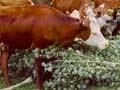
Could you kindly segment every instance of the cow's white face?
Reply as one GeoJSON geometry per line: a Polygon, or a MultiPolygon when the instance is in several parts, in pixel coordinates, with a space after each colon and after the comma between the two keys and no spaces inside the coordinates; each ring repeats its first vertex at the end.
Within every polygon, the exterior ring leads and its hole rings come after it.
{"type": "Polygon", "coordinates": [[[109,17],[106,13],[105,15],[100,16],[102,17],[97,18],[97,22],[100,28],[104,27],[105,25],[105,28],[106,32],[110,35],[112,35],[112,33],[116,27],[117,25],[117,20],[114,20],[110,15],[109,17]],[[107,21],[108,21],[108,22],[107,23],[107,21]]]}
{"type": "Polygon", "coordinates": [[[107,47],[108,45],[108,40],[105,39],[105,38],[100,31],[100,27],[98,25],[94,14],[92,10],[92,8],[88,8],[86,11],[86,13],[88,17],[90,22],[90,26],[91,34],[87,40],[83,42],[85,43],[92,46],[98,47],[99,49],[103,49],[107,47]]]}
{"type": "Polygon", "coordinates": [[[118,21],[117,20],[113,20],[113,18],[111,21],[107,23],[107,27],[105,29],[111,36],[118,25],[118,21]]]}
{"type": "MultiPolygon", "coordinates": [[[[103,49],[107,47],[108,45],[108,40],[106,40],[100,31],[100,26],[98,24],[94,14],[92,10],[92,8],[88,8],[86,11],[87,17],[85,18],[88,18],[84,20],[83,18],[83,22],[82,22],[84,27],[85,24],[85,26],[90,27],[91,33],[91,34],[87,40],[82,42],[84,42],[84,43],[89,45],[92,46],[98,47],[99,49],[103,49]]],[[[81,19],[79,16],[80,16],[79,13],[79,11],[75,10],[71,13],[71,15],[70,16],[74,18],[81,19]]],[[[79,40],[77,39],[79,38],[75,39],[75,40],[79,40]]]]}
{"type": "Polygon", "coordinates": [[[112,17],[106,14],[105,14],[100,17],[96,18],[98,26],[101,28],[106,25],[108,25],[106,22],[112,19],[112,17]]]}

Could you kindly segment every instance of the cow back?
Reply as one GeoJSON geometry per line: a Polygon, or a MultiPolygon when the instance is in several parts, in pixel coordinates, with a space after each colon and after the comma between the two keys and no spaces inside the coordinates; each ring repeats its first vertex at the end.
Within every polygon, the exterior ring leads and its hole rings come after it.
{"type": "Polygon", "coordinates": [[[0,36],[0,41],[10,44],[12,47],[19,48],[25,48],[29,47],[32,43],[34,43],[36,47],[45,47],[49,45],[56,44],[65,44],[71,41],[75,38],[76,34],[78,34],[79,30],[79,20],[72,18],[53,8],[45,6],[29,6],[15,7],[11,7],[10,6],[6,7],[0,8],[0,32],[1,38],[0,36]]]}

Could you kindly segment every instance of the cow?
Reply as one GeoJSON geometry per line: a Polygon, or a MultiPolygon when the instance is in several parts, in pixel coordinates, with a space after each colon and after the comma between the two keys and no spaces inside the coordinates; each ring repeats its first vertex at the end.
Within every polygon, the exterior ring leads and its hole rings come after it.
{"type": "Polygon", "coordinates": [[[109,30],[111,32],[110,35],[115,36],[119,34],[120,34],[119,32],[120,30],[120,18],[118,14],[118,11],[119,10],[115,9],[112,15],[112,19],[107,21],[107,23],[109,27],[105,29],[108,31],[109,30]]]}
{"type": "Polygon", "coordinates": [[[111,16],[106,14],[102,15],[101,12],[97,12],[99,13],[96,15],[97,22],[101,29],[101,31],[104,35],[105,32],[107,35],[116,36],[118,33],[120,29],[120,19],[118,14],[118,10],[120,9],[114,9],[112,14],[111,15],[111,16]]]}
{"type": "Polygon", "coordinates": [[[113,10],[117,8],[120,8],[120,1],[118,0],[93,0],[94,2],[95,9],[94,10],[95,13],[100,12],[101,12],[103,16],[105,14],[109,11],[107,10],[113,10]]]}
{"type": "Polygon", "coordinates": [[[66,13],[67,10],[69,13],[73,13],[72,12],[74,9],[79,10],[80,8],[80,7],[84,6],[84,5],[89,3],[90,0],[53,0],[52,3],[53,3],[53,7],[56,8],[61,11],[65,13],[66,13]]]}
{"type": "Polygon", "coordinates": [[[70,12],[70,13],[75,9],[77,9],[78,10],[86,5],[92,3],[90,4],[94,5],[94,11],[96,12],[101,11],[103,13],[107,13],[105,12],[109,9],[119,8],[120,6],[120,1],[118,0],[52,0],[53,6],[53,7],[58,9],[63,12],[66,13],[66,11],[70,12]]]}
{"type": "MultiPolygon", "coordinates": [[[[120,7],[120,3],[119,0],[93,0],[95,8],[97,8],[102,5],[103,5],[104,9],[110,9],[119,8],[120,7]]],[[[103,10],[103,9],[102,8],[102,10],[103,10]]]]}
{"type": "Polygon", "coordinates": [[[99,26],[101,30],[101,33],[102,31],[104,35],[105,29],[110,35],[111,31],[108,29],[105,28],[109,28],[109,26],[107,22],[108,21],[112,19],[112,17],[106,14],[102,15],[101,12],[98,12],[96,16],[97,22],[97,23],[99,26]]]}
{"type": "Polygon", "coordinates": [[[85,22],[71,17],[51,7],[42,5],[38,5],[40,6],[11,6],[1,7],[0,10],[0,42],[4,42],[3,43],[1,46],[2,49],[3,47],[3,53],[0,60],[1,62],[1,67],[3,72],[4,78],[8,86],[9,84],[10,86],[10,81],[8,75],[8,61],[10,53],[9,52],[15,49],[23,49],[30,48],[32,44],[32,48],[45,48],[49,46],[49,45],[58,44],[64,46],[68,46],[73,42],[75,38],[79,38],[85,43],[92,46],[98,47],[99,49],[103,49],[107,47],[108,45],[108,40],[106,40],[102,34],[101,35],[100,29],[96,22],[96,20],[91,9],[90,8],[86,9],[86,13],[88,17],[89,18],[85,18],[88,23],[86,26],[84,23],[85,22]],[[4,49],[5,45],[8,48],[4,49]]]}
{"type": "Polygon", "coordinates": [[[116,20],[117,15],[117,11],[120,7],[120,1],[118,0],[92,0],[94,1],[95,9],[94,10],[97,14],[97,17],[96,15],[98,24],[100,27],[102,32],[104,33],[104,30],[106,33],[106,30],[108,34],[114,36],[116,36],[117,35],[120,28],[119,25],[119,20],[116,20]],[[107,15],[108,10],[109,12],[110,10],[112,14],[111,15],[107,15]],[[99,14],[101,16],[98,17],[99,14]],[[111,22],[106,22],[109,21],[111,22]]]}
{"type": "Polygon", "coordinates": [[[0,6],[16,6],[29,5],[33,5],[35,4],[31,1],[33,0],[0,0],[0,6]]]}
{"type": "MultiPolygon", "coordinates": [[[[96,13],[97,13],[101,12],[104,19],[104,15],[106,18],[107,11],[109,8],[115,8],[120,6],[120,4],[119,0],[68,0],[70,1],[66,0],[54,0],[52,1],[53,3],[53,7],[58,9],[63,12],[69,14],[76,10],[78,10],[80,14],[79,14],[81,19],[84,18],[85,14],[84,16],[84,12],[83,12],[87,5],[88,6],[93,6],[95,14],[96,13]]],[[[102,26],[105,25],[106,25],[106,21],[101,19],[102,18],[97,18],[98,22],[98,25],[101,25],[99,26],[102,30],[102,26]],[[102,22],[104,23],[101,23],[102,22]]],[[[75,18],[77,17],[75,16],[74,16],[75,18]]],[[[77,18],[79,18],[78,15],[77,18]]],[[[108,18],[106,19],[110,20],[108,18]]],[[[108,14],[107,16],[108,17],[108,14]]]]}

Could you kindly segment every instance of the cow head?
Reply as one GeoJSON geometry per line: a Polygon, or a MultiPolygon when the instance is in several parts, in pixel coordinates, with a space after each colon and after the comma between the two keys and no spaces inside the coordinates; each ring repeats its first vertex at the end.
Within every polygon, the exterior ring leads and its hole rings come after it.
{"type": "Polygon", "coordinates": [[[100,28],[100,29],[103,34],[106,33],[110,35],[111,35],[112,31],[110,27],[111,27],[109,23],[106,22],[111,21],[112,17],[106,14],[103,14],[105,15],[101,15],[102,16],[98,17],[99,15],[96,15],[96,17],[97,23],[100,28]]]}
{"type": "Polygon", "coordinates": [[[113,36],[115,36],[119,34],[120,34],[120,19],[115,19],[117,20],[111,19],[113,20],[107,21],[109,27],[105,28],[108,33],[113,36]]]}
{"type": "Polygon", "coordinates": [[[92,46],[98,47],[99,49],[103,49],[107,47],[108,45],[108,40],[106,40],[100,31],[100,27],[98,26],[97,21],[91,7],[88,7],[85,11],[84,13],[79,13],[81,14],[80,17],[81,24],[83,28],[82,29],[83,32],[82,35],[78,35],[81,36],[78,38],[81,38],[84,43],[92,46]],[[87,38],[85,38],[86,36],[87,34],[87,38]],[[86,30],[88,31],[85,31],[86,30]]]}
{"type": "MultiPolygon", "coordinates": [[[[111,20],[112,18],[112,17],[106,14],[99,16],[97,13],[96,17],[97,23],[101,29],[104,25],[107,25],[107,21],[111,20]]],[[[99,11],[98,13],[100,13],[99,11]]]]}
{"type": "MultiPolygon", "coordinates": [[[[106,14],[99,16],[101,17],[96,17],[97,21],[98,24],[101,29],[102,32],[105,33],[107,32],[107,34],[112,35],[114,35],[114,31],[119,31],[114,29],[119,29],[119,19],[120,21],[119,17],[119,13],[117,9],[115,9],[110,11],[113,11],[111,12],[111,16],[110,16],[106,14]]],[[[119,32],[115,32],[116,34],[119,32]]],[[[97,14],[97,16],[98,16],[98,15],[97,14]]]]}

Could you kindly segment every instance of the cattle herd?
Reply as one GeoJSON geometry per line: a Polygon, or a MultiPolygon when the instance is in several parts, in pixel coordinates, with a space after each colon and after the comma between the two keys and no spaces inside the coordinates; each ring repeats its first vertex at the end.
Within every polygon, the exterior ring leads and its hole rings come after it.
{"type": "MultiPolygon", "coordinates": [[[[41,48],[45,48],[49,46],[49,45],[58,44],[63,46],[66,47],[70,46],[75,41],[81,40],[84,43],[88,45],[96,47],[100,49],[104,49],[109,45],[109,41],[107,40],[106,39],[101,31],[104,29],[109,35],[113,36],[117,35],[120,29],[120,17],[119,19],[120,13],[119,15],[120,1],[118,0],[32,0],[34,1],[28,0],[0,0],[0,47],[1,51],[0,64],[0,69],[2,70],[3,74],[4,80],[7,86],[11,86],[10,79],[8,73],[8,68],[9,58],[12,53],[14,49],[24,49],[31,48],[29,49],[41,48]],[[107,12],[111,10],[113,10],[112,14],[110,16],[107,12]]],[[[41,84],[37,84],[39,89],[40,90],[42,90],[42,82],[41,84]]],[[[41,75],[39,75],[38,80],[40,76],[41,75]]]]}

